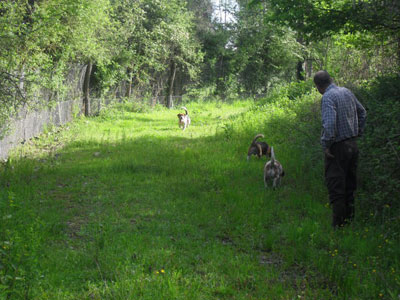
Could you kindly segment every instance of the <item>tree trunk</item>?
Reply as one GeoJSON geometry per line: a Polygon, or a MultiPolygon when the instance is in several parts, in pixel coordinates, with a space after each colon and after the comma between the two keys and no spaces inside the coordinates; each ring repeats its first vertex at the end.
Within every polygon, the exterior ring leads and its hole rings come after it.
{"type": "Polygon", "coordinates": [[[299,81],[304,81],[304,77],[303,72],[304,72],[303,67],[303,61],[298,61],[296,68],[296,79],[299,81]]]}
{"type": "Polygon", "coordinates": [[[18,90],[19,88],[19,93],[24,99],[26,95],[25,92],[25,65],[23,65],[20,72],[19,79],[18,90]]]}
{"type": "Polygon", "coordinates": [[[132,69],[128,68],[128,77],[129,75],[128,85],[126,89],[126,98],[130,98],[132,94],[132,90],[133,74],[132,69]]]}
{"type": "Polygon", "coordinates": [[[157,101],[160,93],[163,89],[163,79],[160,75],[155,86],[153,90],[153,95],[151,104],[152,108],[153,106],[154,108],[157,103],[157,101]]]}
{"type": "Polygon", "coordinates": [[[397,72],[400,77],[400,35],[397,39],[397,44],[398,42],[397,47],[397,72]]]}
{"type": "Polygon", "coordinates": [[[312,73],[313,61],[311,58],[307,58],[305,62],[306,78],[306,79],[310,79],[312,77],[312,73]]]}
{"type": "Polygon", "coordinates": [[[93,63],[89,62],[86,68],[86,69],[83,86],[83,98],[84,112],[85,116],[89,116],[90,114],[90,100],[89,96],[90,92],[90,79],[92,68],[92,64],[93,63]]]}
{"type": "Polygon", "coordinates": [[[175,61],[171,61],[170,72],[168,83],[168,86],[166,104],[167,107],[170,108],[173,106],[173,98],[172,100],[173,92],[173,88],[176,72],[176,65],[175,61]]]}
{"type": "MultiPolygon", "coordinates": [[[[303,58],[304,59],[298,61],[296,67],[296,79],[299,81],[303,81],[305,80],[304,75],[304,70],[303,66],[305,59],[303,58]]],[[[300,33],[296,39],[297,42],[304,48],[305,45],[303,37],[300,33]]],[[[300,28],[304,26],[301,23],[300,28]]],[[[306,57],[305,56],[305,53],[303,53],[303,57],[306,57]]]]}

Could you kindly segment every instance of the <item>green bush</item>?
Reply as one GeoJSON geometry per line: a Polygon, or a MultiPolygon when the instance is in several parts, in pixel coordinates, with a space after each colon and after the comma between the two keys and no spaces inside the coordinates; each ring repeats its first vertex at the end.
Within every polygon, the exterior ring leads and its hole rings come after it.
{"type": "Polygon", "coordinates": [[[360,150],[361,154],[360,165],[360,181],[363,192],[364,190],[363,211],[366,217],[373,215],[375,220],[381,222],[389,222],[392,224],[400,223],[398,221],[400,206],[399,200],[400,196],[400,93],[399,89],[400,83],[400,79],[397,75],[388,77],[380,78],[366,84],[355,93],[368,111],[366,128],[364,137],[360,139],[360,150]]]}
{"type": "Polygon", "coordinates": [[[264,105],[270,103],[278,103],[283,106],[289,100],[293,101],[308,95],[312,94],[314,90],[314,85],[312,80],[308,80],[306,81],[292,82],[288,84],[278,85],[268,91],[268,93],[266,97],[259,100],[258,105],[264,105]]]}

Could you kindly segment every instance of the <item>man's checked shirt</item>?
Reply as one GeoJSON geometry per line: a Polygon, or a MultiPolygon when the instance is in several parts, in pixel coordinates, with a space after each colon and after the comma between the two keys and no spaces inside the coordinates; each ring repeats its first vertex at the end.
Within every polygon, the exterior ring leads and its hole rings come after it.
{"type": "Polygon", "coordinates": [[[346,88],[337,86],[334,84],[330,84],[323,95],[321,108],[322,114],[322,123],[323,129],[321,137],[321,144],[324,149],[329,148],[333,143],[361,135],[364,129],[366,117],[366,111],[351,91],[346,88]]]}

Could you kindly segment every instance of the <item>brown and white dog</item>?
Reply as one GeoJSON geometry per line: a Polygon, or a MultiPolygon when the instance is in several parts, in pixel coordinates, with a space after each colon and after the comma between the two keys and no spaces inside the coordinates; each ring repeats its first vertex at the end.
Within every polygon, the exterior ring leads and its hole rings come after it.
{"type": "Polygon", "coordinates": [[[190,125],[191,121],[190,116],[189,118],[188,112],[186,107],[180,107],[185,110],[185,114],[181,113],[180,113],[177,115],[179,120],[178,123],[180,129],[181,127],[183,131],[184,130],[190,125]]]}
{"type": "Polygon", "coordinates": [[[250,159],[251,155],[257,155],[258,158],[261,158],[264,154],[268,159],[268,156],[271,157],[271,149],[267,143],[258,141],[256,140],[261,137],[264,138],[264,135],[262,134],[257,134],[254,138],[248,150],[247,159],[248,160],[250,159]]]}
{"type": "Polygon", "coordinates": [[[276,186],[280,184],[281,179],[285,174],[282,166],[275,158],[273,147],[271,147],[271,160],[266,163],[264,169],[264,180],[265,188],[269,187],[268,186],[268,182],[272,179],[272,187],[276,189],[276,186]]]}

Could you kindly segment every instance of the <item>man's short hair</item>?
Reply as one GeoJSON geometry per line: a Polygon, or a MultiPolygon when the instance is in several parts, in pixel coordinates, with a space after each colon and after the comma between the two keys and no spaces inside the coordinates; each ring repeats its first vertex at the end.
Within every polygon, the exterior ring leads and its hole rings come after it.
{"type": "Polygon", "coordinates": [[[333,81],[328,72],[324,71],[318,71],[314,76],[314,82],[318,87],[325,88],[330,85],[333,81]]]}

